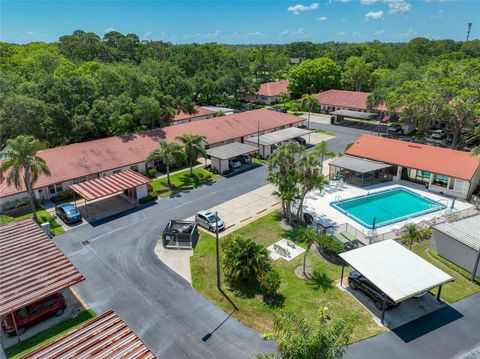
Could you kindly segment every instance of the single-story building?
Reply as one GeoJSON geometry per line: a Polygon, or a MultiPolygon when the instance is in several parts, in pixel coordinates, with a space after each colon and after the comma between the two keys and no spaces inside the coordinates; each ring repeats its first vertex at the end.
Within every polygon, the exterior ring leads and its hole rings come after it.
{"type": "Polygon", "coordinates": [[[387,111],[385,105],[379,105],[372,109],[368,109],[367,102],[367,98],[372,93],[365,92],[332,89],[318,93],[315,96],[320,105],[320,109],[326,113],[330,113],[337,110],[348,110],[352,111],[365,112],[369,111],[377,116],[387,111]]]}
{"type": "Polygon", "coordinates": [[[195,106],[195,113],[191,114],[185,113],[186,112],[181,112],[176,115],[172,118],[166,121],[165,122],[169,125],[175,125],[197,121],[213,118],[217,112],[210,109],[203,107],[195,106]]]}
{"type": "Polygon", "coordinates": [[[29,218],[0,226],[0,251],[1,255],[0,268],[0,311],[1,321],[6,315],[10,317],[18,337],[22,334],[23,328],[17,326],[14,313],[31,304],[60,292],[86,279],[62,252],[58,248],[41,228],[30,218],[29,218]]]}
{"type": "Polygon", "coordinates": [[[238,113],[239,111],[235,109],[219,105],[217,106],[209,105],[205,105],[207,106],[202,106],[202,108],[207,109],[211,111],[214,111],[217,115],[220,114],[227,115],[225,116],[231,115],[235,113],[238,113]]]}
{"type": "Polygon", "coordinates": [[[369,135],[362,135],[346,152],[345,156],[330,162],[330,178],[342,178],[348,183],[363,186],[393,180],[403,180],[425,185],[431,191],[464,199],[468,199],[477,187],[480,181],[480,163],[477,158],[470,153],[451,149],[420,144],[369,135]]]}
{"type": "Polygon", "coordinates": [[[432,237],[430,247],[436,251],[441,256],[462,268],[471,273],[475,272],[475,276],[480,277],[480,268],[479,264],[480,252],[480,214],[472,217],[453,222],[446,222],[433,226],[432,231],[432,237]]]}
{"type": "Polygon", "coordinates": [[[54,340],[43,345],[22,357],[25,359],[46,359],[69,358],[120,358],[143,359],[154,359],[156,357],[113,309],[85,323],[54,340]]]}
{"type": "MultiPolygon", "coordinates": [[[[41,200],[49,199],[68,189],[71,185],[106,176],[130,170],[146,174],[147,166],[146,159],[150,152],[158,147],[158,140],[175,141],[178,136],[188,134],[204,136],[203,144],[206,148],[210,148],[233,142],[243,142],[248,137],[302,124],[304,119],[291,115],[264,109],[250,111],[172,126],[159,128],[144,132],[130,135],[112,137],[41,150],[37,154],[45,160],[51,172],[51,177],[41,176],[34,186],[34,191],[37,198],[41,200]]],[[[3,178],[0,184],[0,211],[9,209],[9,202],[26,199],[27,194],[23,188],[19,190],[13,186],[8,186],[3,178]]]]}
{"type": "Polygon", "coordinates": [[[260,89],[253,95],[248,95],[244,98],[248,101],[257,103],[261,103],[266,105],[270,105],[280,102],[280,93],[289,93],[288,86],[288,80],[280,80],[282,81],[269,82],[261,84],[260,89]]]}

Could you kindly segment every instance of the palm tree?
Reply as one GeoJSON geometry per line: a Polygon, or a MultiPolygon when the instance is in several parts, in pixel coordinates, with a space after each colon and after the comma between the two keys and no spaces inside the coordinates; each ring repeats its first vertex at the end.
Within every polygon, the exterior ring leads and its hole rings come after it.
{"type": "Polygon", "coordinates": [[[176,139],[180,141],[184,144],[185,149],[185,153],[190,169],[190,177],[193,173],[193,165],[200,155],[206,158],[207,154],[205,149],[201,143],[205,138],[205,136],[186,134],[177,137],[176,139]]]}
{"type": "Polygon", "coordinates": [[[404,235],[408,241],[409,243],[409,248],[411,251],[412,244],[420,239],[420,233],[418,227],[413,223],[406,225],[404,229],[404,235]]]}
{"type": "Polygon", "coordinates": [[[326,141],[322,141],[322,142],[316,145],[313,151],[314,154],[319,157],[319,164],[321,171],[320,171],[322,174],[323,170],[323,164],[325,157],[335,157],[336,153],[328,149],[328,145],[326,141]]]}
{"type": "Polygon", "coordinates": [[[310,121],[311,113],[319,104],[319,103],[314,94],[306,94],[302,96],[301,100],[301,104],[303,108],[308,110],[308,122],[307,127],[310,128],[310,121]]]}
{"type": "Polygon", "coordinates": [[[307,254],[312,245],[317,242],[319,235],[312,227],[303,227],[300,231],[298,238],[299,241],[306,244],[307,247],[304,253],[303,264],[303,273],[305,277],[307,277],[306,270],[306,262],[307,254]]]}
{"type": "Polygon", "coordinates": [[[43,147],[43,144],[32,136],[27,136],[22,135],[12,139],[6,140],[7,150],[2,151],[1,156],[3,162],[1,165],[1,172],[9,171],[7,175],[6,180],[8,186],[13,185],[20,191],[23,185],[28,193],[32,210],[33,220],[37,220],[35,198],[33,187],[41,175],[50,176],[50,171],[44,159],[36,155],[37,151],[43,147]]]}
{"type": "Polygon", "coordinates": [[[290,99],[290,94],[288,93],[282,93],[284,92],[280,93],[279,98],[280,102],[283,103],[284,107],[286,106],[286,101],[287,103],[290,99]]]}
{"type": "Polygon", "coordinates": [[[474,147],[471,151],[471,154],[475,156],[479,157],[479,161],[480,159],[480,146],[478,146],[474,147]]]}
{"type": "Polygon", "coordinates": [[[147,158],[147,162],[162,161],[166,167],[167,177],[167,182],[169,187],[171,187],[170,176],[170,166],[177,164],[184,159],[184,154],[183,149],[178,143],[174,142],[168,142],[164,140],[159,140],[159,148],[154,150],[149,154],[147,158]]]}
{"type": "Polygon", "coordinates": [[[278,352],[282,355],[278,357],[285,359],[308,359],[312,358],[333,359],[338,359],[342,358],[347,344],[353,329],[352,320],[348,318],[335,319],[330,321],[323,310],[318,315],[319,317],[313,320],[291,312],[281,312],[275,319],[273,333],[267,337],[276,340],[278,352]]]}

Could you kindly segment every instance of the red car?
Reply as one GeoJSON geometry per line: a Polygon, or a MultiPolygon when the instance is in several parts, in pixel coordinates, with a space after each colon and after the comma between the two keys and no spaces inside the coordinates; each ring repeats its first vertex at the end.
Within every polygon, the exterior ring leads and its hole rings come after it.
{"type": "MultiPolygon", "coordinates": [[[[65,300],[61,294],[55,294],[29,305],[14,312],[15,321],[19,335],[23,334],[27,328],[54,315],[61,316],[66,308],[65,300]]],[[[15,335],[15,330],[11,314],[8,314],[6,318],[2,321],[1,326],[4,332],[9,335],[15,335]]]]}

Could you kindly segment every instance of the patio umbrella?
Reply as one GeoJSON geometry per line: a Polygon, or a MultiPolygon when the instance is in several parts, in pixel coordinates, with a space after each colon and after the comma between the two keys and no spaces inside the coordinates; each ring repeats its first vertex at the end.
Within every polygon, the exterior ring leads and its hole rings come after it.
{"type": "Polygon", "coordinates": [[[455,205],[456,198],[454,198],[451,204],[451,207],[449,208],[454,209],[454,205],[455,205]]]}

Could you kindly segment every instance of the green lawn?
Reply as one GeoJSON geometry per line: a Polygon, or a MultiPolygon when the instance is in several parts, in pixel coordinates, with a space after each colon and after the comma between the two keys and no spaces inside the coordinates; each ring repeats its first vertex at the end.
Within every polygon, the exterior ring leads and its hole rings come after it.
{"type": "Polygon", "coordinates": [[[95,317],[97,315],[91,310],[87,310],[78,314],[78,316],[74,318],[69,318],[31,337],[5,349],[6,358],[18,358],[51,341],[59,337],[83,323],[95,317]]]}
{"type": "MultiPolygon", "coordinates": [[[[272,331],[275,313],[285,310],[301,313],[307,318],[315,318],[317,312],[320,308],[327,307],[327,312],[331,317],[350,316],[355,325],[352,343],[385,331],[371,320],[371,315],[348,294],[337,288],[334,282],[341,277],[341,267],[320,259],[309,253],[308,258],[313,268],[315,278],[307,281],[299,279],[293,271],[304,262],[302,255],[289,262],[281,259],[273,262],[273,266],[280,273],[282,280],[279,297],[276,303],[272,306],[265,304],[254,288],[233,289],[228,287],[228,283],[223,280],[223,288],[231,300],[235,303],[239,310],[233,313],[235,317],[255,329],[263,333],[272,331]]],[[[191,259],[192,281],[193,287],[215,304],[227,312],[232,312],[232,305],[216,290],[215,249],[215,240],[213,236],[203,233],[191,259]]],[[[272,213],[234,232],[254,239],[258,242],[267,246],[284,237],[296,241],[297,232],[284,229],[277,220],[277,213],[272,213]]]]}
{"type": "MultiPolygon", "coordinates": [[[[53,236],[58,235],[64,233],[64,229],[46,210],[42,209],[37,211],[37,223],[39,224],[49,222],[51,227],[51,232],[53,236]]],[[[27,214],[20,216],[15,217],[5,216],[4,215],[0,216],[0,226],[11,222],[18,221],[23,219],[32,217],[32,213],[27,213],[27,214]]]]}
{"type": "MultiPolygon", "coordinates": [[[[455,265],[445,265],[449,262],[444,258],[442,262],[434,257],[439,255],[429,250],[429,241],[425,241],[412,247],[412,249],[415,253],[455,278],[453,282],[448,283],[443,286],[441,296],[444,301],[451,303],[456,302],[477,292],[480,291],[480,284],[472,282],[455,269],[455,265]]],[[[431,292],[436,294],[436,288],[431,292]]]]}
{"type": "Polygon", "coordinates": [[[171,183],[172,185],[170,189],[167,185],[167,181],[166,177],[152,181],[150,184],[152,186],[152,190],[149,194],[154,197],[156,196],[165,197],[186,190],[198,187],[199,186],[213,181],[221,177],[201,168],[194,168],[192,176],[191,177],[188,169],[170,176],[171,183]]]}

